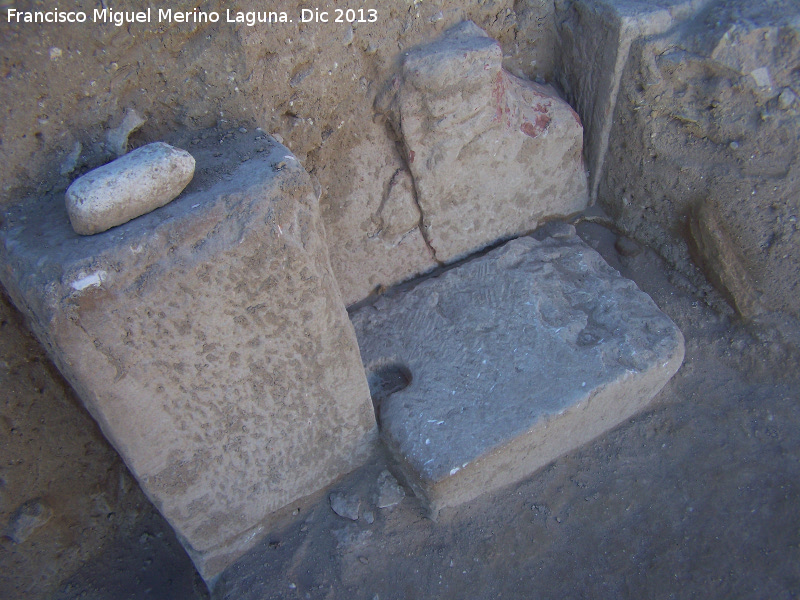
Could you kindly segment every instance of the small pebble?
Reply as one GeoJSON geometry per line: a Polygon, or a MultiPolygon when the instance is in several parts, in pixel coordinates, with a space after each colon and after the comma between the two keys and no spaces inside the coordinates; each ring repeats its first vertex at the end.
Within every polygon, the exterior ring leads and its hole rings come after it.
{"type": "Polygon", "coordinates": [[[791,88],[785,88],[781,93],[778,98],[778,104],[780,109],[785,110],[791,107],[798,98],[791,88]]]}
{"type": "Polygon", "coordinates": [[[361,501],[358,496],[348,496],[340,492],[335,492],[330,494],[329,499],[332,510],[341,517],[356,521],[358,520],[361,501]]]}
{"type": "Polygon", "coordinates": [[[349,46],[352,42],[354,37],[354,33],[351,25],[346,31],[344,36],[343,38],[343,42],[345,46],[349,46]]]}
{"type": "Polygon", "coordinates": [[[378,478],[378,492],[377,507],[382,509],[390,507],[400,503],[405,498],[405,492],[388,470],[383,470],[378,478]]]}
{"type": "Polygon", "coordinates": [[[544,225],[544,229],[550,237],[557,239],[568,239],[572,238],[577,234],[574,225],[558,221],[551,221],[544,225]]]}
{"type": "Polygon", "coordinates": [[[60,175],[67,175],[75,170],[78,165],[82,150],[82,144],[79,142],[75,142],[72,150],[65,158],[60,167],[60,175]]]}

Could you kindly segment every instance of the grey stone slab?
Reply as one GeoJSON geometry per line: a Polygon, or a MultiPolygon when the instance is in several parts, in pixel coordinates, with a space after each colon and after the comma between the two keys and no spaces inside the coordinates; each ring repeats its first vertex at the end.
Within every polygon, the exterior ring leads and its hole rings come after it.
{"type": "Polygon", "coordinates": [[[315,194],[308,174],[284,146],[275,144],[208,189],[190,194],[124,225],[87,238],[73,233],[61,201],[19,207],[7,214],[0,230],[0,278],[55,362],[159,510],[172,525],[206,581],[211,579],[269,530],[273,512],[319,490],[362,462],[376,436],[376,424],[354,333],[331,270],[315,194]]]}
{"type": "Polygon", "coordinates": [[[420,284],[402,295],[386,296],[352,315],[373,397],[377,404],[382,436],[401,464],[410,485],[427,503],[433,516],[443,507],[458,505],[480,494],[524,478],[553,459],[607,431],[646,405],[682,364],[684,349],[682,333],[632,281],[624,279],[576,236],[536,240],[524,237],[420,284]]]}
{"type": "Polygon", "coordinates": [[[588,198],[582,153],[583,129],[577,114],[549,87],[520,79],[503,70],[501,45],[471,22],[460,23],[435,41],[406,53],[401,70],[386,93],[377,100],[377,108],[387,115],[404,144],[422,216],[422,230],[438,261],[447,263],[501,240],[529,232],[545,217],[571,215],[585,208],[588,198]]]}

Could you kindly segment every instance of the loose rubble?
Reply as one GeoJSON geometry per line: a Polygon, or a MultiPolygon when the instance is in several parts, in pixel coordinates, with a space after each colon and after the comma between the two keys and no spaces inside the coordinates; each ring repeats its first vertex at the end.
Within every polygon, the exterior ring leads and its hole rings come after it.
{"type": "Polygon", "coordinates": [[[405,498],[405,492],[394,477],[389,471],[383,470],[379,476],[378,481],[378,493],[376,503],[377,508],[382,509],[389,508],[398,504],[405,498]]]}
{"type": "Polygon", "coordinates": [[[331,508],[335,513],[341,517],[354,521],[358,521],[361,504],[361,500],[359,496],[355,495],[348,495],[341,492],[332,492],[329,497],[331,508]]]}
{"type": "Polygon", "coordinates": [[[22,504],[11,516],[3,534],[17,544],[20,544],[24,542],[38,529],[47,523],[53,515],[52,509],[40,499],[32,499],[22,504]]]}

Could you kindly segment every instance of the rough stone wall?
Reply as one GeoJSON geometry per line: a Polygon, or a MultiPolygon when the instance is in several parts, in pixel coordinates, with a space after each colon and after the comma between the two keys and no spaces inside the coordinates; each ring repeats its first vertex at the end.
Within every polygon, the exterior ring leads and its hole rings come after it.
{"type": "Polygon", "coordinates": [[[677,23],[699,11],[711,0],[662,0],[655,2],[648,0],[557,0],[555,4],[556,60],[555,75],[568,100],[581,115],[586,129],[585,152],[589,171],[590,201],[596,201],[599,182],[603,172],[611,127],[623,72],[628,60],[631,45],[634,40],[667,31],[677,23]]]}
{"type": "Polygon", "coordinates": [[[616,107],[606,164],[600,184],[599,200],[622,229],[656,248],[675,265],[688,272],[692,256],[705,268],[706,273],[728,296],[739,313],[750,318],[775,310],[800,316],[800,231],[800,182],[797,163],[800,125],[800,32],[796,2],[757,3],[738,1],[715,3],[693,19],[663,36],[640,40],[633,44],[616,107]]]}
{"type": "MultiPolygon", "coordinates": [[[[4,114],[0,122],[0,208],[34,197],[43,201],[61,201],[61,194],[75,177],[115,157],[113,135],[128,110],[134,110],[146,121],[130,138],[132,148],[154,141],[171,141],[179,131],[218,128],[222,130],[256,127],[279,135],[322,185],[321,206],[332,251],[331,259],[348,304],[365,296],[376,286],[389,284],[433,265],[426,249],[412,238],[398,251],[396,236],[372,245],[365,242],[402,160],[380,124],[372,124],[374,96],[393,72],[401,52],[435,37],[454,24],[469,18],[502,44],[507,68],[516,75],[549,79],[552,75],[552,3],[541,0],[444,0],[429,2],[394,0],[375,3],[379,19],[372,24],[301,23],[247,26],[221,22],[214,24],[138,24],[28,25],[3,23],[0,32],[3,84],[0,93],[4,114]],[[380,166],[361,165],[364,143],[380,148],[380,166]]],[[[263,4],[250,0],[230,4],[211,0],[200,7],[205,11],[265,10],[263,4]]],[[[8,5],[19,10],[43,10],[56,4],[14,0],[8,5]]],[[[307,4],[293,0],[280,6],[294,19],[307,4]]],[[[116,11],[142,10],[141,3],[125,0],[113,4],[116,11]]],[[[93,11],[95,5],[76,1],[58,9],[93,11]]],[[[180,0],[169,5],[174,10],[192,10],[196,4],[180,0]]],[[[322,1],[317,8],[332,12],[339,4],[322,1]]]]}
{"type": "MultiPolygon", "coordinates": [[[[0,105],[0,209],[28,199],[55,203],[76,176],[115,157],[125,121],[145,120],[129,139],[131,148],[198,130],[234,131],[255,126],[279,135],[320,183],[322,212],[330,244],[332,265],[348,305],[375,290],[431,268],[436,264],[412,224],[419,216],[408,184],[406,163],[381,123],[374,121],[374,99],[408,50],[432,39],[456,23],[469,18],[502,44],[504,69],[529,79],[559,80],[584,119],[592,190],[625,231],[656,247],[677,266],[690,272],[690,251],[743,315],[751,317],[776,308],[798,316],[797,199],[795,166],[798,99],[797,3],[696,0],[558,0],[441,0],[421,2],[394,0],[375,3],[379,19],[373,24],[301,23],[253,26],[231,24],[35,25],[1,23],[0,32],[0,105]]],[[[202,10],[264,10],[255,0],[230,4],[209,0],[202,10]]],[[[53,2],[6,0],[2,9],[41,10],[54,7],[53,2]]],[[[304,5],[296,0],[280,7],[294,17],[304,5]]],[[[131,0],[114,3],[118,11],[143,8],[131,0]]],[[[173,10],[192,10],[194,4],[181,0],[170,4],[173,10]]],[[[58,9],[95,9],[77,0],[58,9]]],[[[320,10],[334,10],[336,3],[320,3],[320,10]]]]}

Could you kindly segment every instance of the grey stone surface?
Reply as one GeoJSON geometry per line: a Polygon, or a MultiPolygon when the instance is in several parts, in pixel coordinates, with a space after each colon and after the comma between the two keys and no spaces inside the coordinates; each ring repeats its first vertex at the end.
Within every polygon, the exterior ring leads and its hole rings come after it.
{"type": "Polygon", "coordinates": [[[378,487],[378,493],[376,503],[377,508],[382,509],[389,508],[398,504],[405,498],[405,491],[389,471],[385,470],[380,473],[377,481],[378,487]]]}
{"type": "Polygon", "coordinates": [[[355,495],[348,495],[341,492],[332,492],[329,497],[331,508],[335,513],[341,517],[354,521],[358,521],[361,502],[360,496],[355,495]]]}
{"type": "Polygon", "coordinates": [[[191,180],[194,173],[195,160],[189,153],[160,142],[156,142],[133,151],[76,179],[66,191],[66,205],[69,218],[75,232],[82,235],[92,235],[122,224],[162,206],[176,198],[191,180]]]}
{"type": "Polygon", "coordinates": [[[399,460],[409,483],[435,516],[442,507],[458,505],[480,494],[524,478],[553,459],[603,433],[645,406],[681,365],[684,351],[682,333],[633,282],[623,278],[577,237],[537,241],[530,237],[517,239],[481,257],[425,281],[401,295],[383,297],[351,315],[373,391],[385,390],[376,400],[383,438],[399,460]],[[383,389],[376,380],[389,381],[383,389]]]}
{"type": "Polygon", "coordinates": [[[534,229],[541,217],[573,214],[587,205],[586,177],[582,157],[583,130],[578,116],[550,87],[519,79],[501,69],[502,47],[471,22],[464,22],[445,33],[439,40],[406,53],[401,71],[375,105],[386,114],[403,141],[421,210],[424,235],[439,262],[450,262],[496,241],[534,229]]]}
{"type": "Polygon", "coordinates": [[[641,37],[662,33],[700,10],[712,0],[561,0],[556,3],[556,28],[557,36],[556,68],[557,78],[569,101],[581,117],[585,128],[585,149],[589,173],[589,194],[592,204],[596,201],[600,177],[603,171],[620,83],[632,42],[641,37]]]}
{"type": "Polygon", "coordinates": [[[375,438],[376,424],[354,334],[331,269],[315,194],[308,174],[284,146],[269,143],[263,152],[205,190],[189,194],[124,226],[87,238],[72,232],[60,201],[21,206],[7,214],[0,232],[0,278],[55,362],[159,510],[173,526],[203,576],[209,581],[269,530],[273,512],[321,489],[362,462],[375,438]]]}

